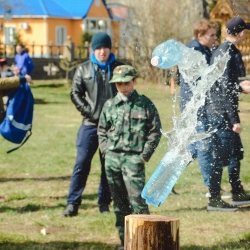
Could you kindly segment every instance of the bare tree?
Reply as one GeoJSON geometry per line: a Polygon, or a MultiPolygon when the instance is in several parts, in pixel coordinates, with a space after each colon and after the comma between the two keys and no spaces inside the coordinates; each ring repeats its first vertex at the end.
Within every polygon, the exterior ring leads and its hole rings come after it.
{"type": "Polygon", "coordinates": [[[150,60],[153,49],[159,44],[169,39],[174,38],[177,40],[185,43],[192,38],[192,31],[195,22],[204,17],[203,0],[144,0],[142,1],[130,1],[129,6],[129,13],[123,28],[121,46],[126,48],[127,55],[132,59],[132,64],[139,70],[141,77],[157,82],[162,81],[162,70],[156,68],[151,66],[150,60]]]}

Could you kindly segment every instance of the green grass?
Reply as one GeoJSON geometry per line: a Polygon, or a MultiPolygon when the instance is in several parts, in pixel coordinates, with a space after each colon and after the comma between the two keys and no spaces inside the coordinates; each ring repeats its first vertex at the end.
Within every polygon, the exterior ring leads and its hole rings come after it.
{"type": "MultiPolygon", "coordinates": [[[[76,153],[75,146],[76,134],[81,122],[82,118],[71,102],[69,96],[70,88],[59,81],[48,82],[36,81],[32,89],[36,101],[34,117],[33,134],[27,143],[20,149],[8,155],[6,151],[16,146],[0,138],[0,195],[5,195],[5,200],[0,200],[0,249],[14,250],[55,249],[113,250],[119,243],[117,232],[115,228],[115,217],[113,212],[105,215],[99,213],[97,203],[97,194],[100,172],[100,165],[97,153],[93,159],[91,171],[86,188],[83,194],[83,201],[77,217],[71,218],[63,218],[61,214],[65,206],[69,184],[76,153]],[[43,236],[40,231],[45,228],[49,234],[43,236]]],[[[151,213],[177,217],[180,219],[180,239],[181,249],[190,250],[250,249],[250,208],[246,207],[234,213],[206,212],[207,201],[205,194],[207,190],[204,184],[196,161],[186,168],[175,186],[176,191],[181,195],[174,196],[170,195],[165,202],[158,208],[150,206],[151,213]]],[[[173,127],[172,118],[175,111],[178,115],[178,102],[170,92],[169,88],[163,85],[152,85],[139,82],[136,87],[138,91],[149,97],[155,104],[161,116],[163,131],[169,131],[173,127]]],[[[241,121],[244,128],[242,139],[245,151],[245,157],[242,161],[241,176],[245,190],[250,191],[250,176],[249,172],[250,158],[250,145],[249,141],[250,135],[250,96],[241,94],[240,109],[241,121]]],[[[160,144],[150,161],[146,166],[147,179],[149,178],[167,150],[167,139],[162,137],[160,144]]],[[[223,175],[222,188],[230,192],[226,167],[223,175]]]]}

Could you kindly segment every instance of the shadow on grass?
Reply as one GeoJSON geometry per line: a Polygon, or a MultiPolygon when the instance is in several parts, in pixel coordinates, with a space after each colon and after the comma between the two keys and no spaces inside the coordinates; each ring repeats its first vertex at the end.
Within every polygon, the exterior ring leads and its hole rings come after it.
{"type": "MultiPolygon", "coordinates": [[[[53,210],[62,208],[60,209],[65,209],[66,205],[67,202],[63,203],[59,203],[55,206],[49,206],[39,205],[31,203],[28,203],[26,206],[15,208],[8,206],[3,203],[0,207],[0,213],[9,212],[26,213],[35,212],[41,210],[53,210]]],[[[96,208],[98,207],[97,200],[97,193],[93,193],[95,194],[87,194],[82,196],[83,201],[79,208],[81,210],[86,210],[96,208]],[[93,201],[91,200],[96,200],[96,204],[88,203],[88,201],[93,201]]],[[[49,197],[45,196],[47,197],[39,197],[42,198],[46,198],[59,200],[60,199],[65,199],[66,201],[67,196],[61,197],[55,197],[51,196],[49,197]]],[[[6,201],[19,200],[19,197],[15,198],[17,197],[11,198],[10,196],[9,200],[7,197],[6,201]]],[[[31,199],[30,195],[28,198],[31,199]]],[[[33,197],[36,198],[38,197],[33,197]]]]}
{"type": "Polygon", "coordinates": [[[0,178],[0,182],[7,182],[12,181],[10,182],[14,181],[12,182],[21,181],[27,181],[31,180],[36,181],[45,181],[62,180],[68,180],[72,177],[70,176],[56,176],[54,177],[40,177],[24,178],[0,178]]]}
{"type": "MultiPolygon", "coordinates": [[[[5,213],[14,212],[22,214],[24,213],[28,213],[40,211],[45,210],[43,211],[53,210],[57,210],[59,209],[63,211],[65,209],[66,205],[66,203],[64,204],[61,203],[55,206],[49,206],[39,205],[30,203],[22,207],[13,207],[5,205],[1,205],[0,208],[0,213],[5,213]]],[[[84,210],[93,209],[98,207],[98,204],[85,203],[80,205],[79,210],[84,210]]],[[[97,196],[95,196],[95,199],[97,199],[97,196]]]]}
{"type": "Polygon", "coordinates": [[[51,84],[46,83],[44,84],[42,84],[32,85],[31,89],[46,88],[60,88],[66,86],[66,83],[57,83],[59,84],[55,83],[49,83],[51,84]]]}
{"type": "MultiPolygon", "coordinates": [[[[97,200],[98,195],[96,194],[98,193],[95,193],[91,194],[85,194],[82,196],[83,204],[85,200],[97,200]]],[[[63,199],[67,198],[67,196],[49,196],[50,199],[54,199],[56,200],[63,199]]],[[[42,198],[48,198],[47,196],[45,197],[39,197],[42,198]]],[[[32,198],[30,195],[29,198],[32,198]]]]}
{"type": "MultiPolygon", "coordinates": [[[[16,208],[15,206],[15,208],[5,205],[0,206],[0,213],[10,212],[23,213],[27,213],[39,211],[44,210],[44,211],[61,209],[61,210],[65,209],[66,205],[66,201],[65,204],[61,203],[60,203],[55,206],[47,206],[34,204],[30,203],[25,206],[16,208]]],[[[83,199],[83,203],[79,206],[79,211],[82,210],[88,210],[93,209],[98,207],[98,206],[97,202],[96,204],[88,203],[86,197],[83,199]]],[[[237,213],[242,212],[246,212],[250,211],[250,205],[249,207],[239,208],[239,211],[238,209],[237,213]]],[[[92,196],[90,196],[91,200],[97,200],[97,196],[96,194],[92,196]]],[[[192,210],[197,211],[199,210],[192,209],[192,210]]],[[[217,210],[216,213],[218,213],[217,210]]]]}
{"type": "Polygon", "coordinates": [[[49,103],[43,100],[45,99],[40,99],[36,98],[34,100],[34,104],[47,104],[49,103]]]}
{"type": "Polygon", "coordinates": [[[19,243],[5,242],[0,242],[0,249],[13,250],[65,250],[112,250],[116,249],[117,245],[111,244],[105,244],[97,242],[53,242],[41,244],[42,243],[32,242],[19,243]]]}
{"type": "MultiPolygon", "coordinates": [[[[3,242],[3,240],[0,244],[0,249],[17,250],[53,250],[70,250],[74,249],[75,250],[115,250],[118,246],[114,244],[105,244],[97,242],[56,242],[45,243],[43,244],[35,242],[16,243],[12,243],[6,240],[8,242],[3,242]]],[[[233,242],[225,242],[225,243],[214,246],[209,247],[203,246],[197,246],[193,245],[187,246],[181,246],[180,250],[221,250],[225,249],[229,250],[242,249],[249,249],[250,245],[250,242],[246,240],[239,240],[241,241],[233,242]]]]}
{"type": "Polygon", "coordinates": [[[34,100],[34,104],[36,105],[40,105],[41,103],[41,105],[48,104],[62,104],[66,102],[58,102],[54,101],[52,102],[48,102],[44,101],[44,99],[35,98],[34,100]]]}
{"type": "MultiPolygon", "coordinates": [[[[173,210],[176,212],[188,212],[192,211],[197,212],[205,211],[209,212],[207,213],[216,213],[221,212],[226,213],[222,211],[208,211],[207,210],[207,207],[194,208],[186,207],[187,208],[177,209],[173,210]]],[[[240,207],[238,207],[238,210],[233,212],[239,212],[250,211],[250,204],[246,204],[248,205],[243,205],[240,207]]],[[[231,211],[229,212],[227,210],[227,213],[232,213],[231,211]]]]}
{"type": "Polygon", "coordinates": [[[26,206],[22,207],[15,208],[7,206],[1,206],[0,209],[0,213],[9,212],[15,212],[20,213],[33,212],[38,211],[42,209],[43,209],[43,207],[39,205],[31,204],[27,204],[26,206]]]}
{"type": "Polygon", "coordinates": [[[223,249],[227,250],[246,249],[250,249],[250,241],[248,240],[238,240],[240,241],[232,242],[226,242],[222,244],[218,244],[210,247],[200,246],[191,245],[189,246],[183,246],[182,245],[181,250],[223,250],[223,249]]]}

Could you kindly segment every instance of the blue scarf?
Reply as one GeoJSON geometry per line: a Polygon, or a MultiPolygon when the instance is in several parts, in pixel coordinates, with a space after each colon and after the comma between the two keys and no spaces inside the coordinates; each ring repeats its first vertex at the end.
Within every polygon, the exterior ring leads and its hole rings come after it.
{"type": "MultiPolygon", "coordinates": [[[[108,61],[104,63],[98,61],[96,58],[94,54],[92,54],[90,60],[92,63],[93,64],[97,64],[101,69],[104,73],[105,73],[107,66],[108,68],[108,74],[109,78],[111,74],[110,71],[110,64],[116,60],[115,56],[111,51],[110,54],[108,61]]],[[[92,65],[92,77],[93,81],[95,77],[95,72],[94,65],[92,65]]]]}

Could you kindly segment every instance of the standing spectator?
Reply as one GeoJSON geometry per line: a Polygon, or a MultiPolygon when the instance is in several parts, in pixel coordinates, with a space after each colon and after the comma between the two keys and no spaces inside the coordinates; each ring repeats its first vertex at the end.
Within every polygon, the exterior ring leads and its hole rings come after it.
{"type": "MultiPolygon", "coordinates": [[[[209,66],[212,54],[211,49],[216,43],[217,39],[216,32],[217,28],[217,24],[206,19],[201,19],[195,26],[193,32],[195,38],[187,44],[187,48],[188,47],[198,51],[203,55],[204,55],[209,66]]],[[[193,159],[198,158],[200,169],[204,180],[204,184],[209,187],[210,183],[209,182],[210,170],[213,163],[212,146],[210,137],[199,141],[195,142],[188,147],[192,155],[193,159]]],[[[193,94],[188,84],[184,80],[181,75],[180,84],[180,109],[182,113],[186,106],[186,105],[190,100],[193,94]]],[[[197,117],[197,124],[196,131],[199,133],[206,133],[207,131],[208,123],[205,111],[205,107],[203,106],[198,110],[197,117]]]]}
{"type": "Polygon", "coordinates": [[[161,125],[158,113],[154,105],[147,97],[138,94],[134,87],[136,81],[137,73],[136,69],[128,65],[123,65],[115,68],[113,77],[110,83],[115,83],[118,93],[114,98],[108,100],[105,104],[102,111],[98,127],[98,133],[101,152],[105,157],[105,168],[109,185],[114,203],[114,210],[116,217],[116,226],[118,230],[121,242],[121,246],[117,249],[123,249],[124,243],[124,220],[126,215],[133,214],[149,214],[148,207],[141,195],[142,190],[145,184],[145,163],[149,161],[159,142],[161,137],[160,129],[161,125]]]}
{"type": "MultiPolygon", "coordinates": [[[[83,122],[78,131],[76,144],[77,150],[76,160],[71,179],[67,201],[67,206],[63,214],[65,216],[76,216],[78,213],[78,209],[81,202],[81,196],[86,184],[90,169],[92,159],[98,147],[97,125],[102,108],[106,100],[114,96],[117,91],[115,86],[109,84],[112,74],[114,68],[122,63],[116,60],[114,55],[111,51],[111,39],[109,35],[103,32],[99,32],[93,36],[91,45],[94,52],[91,57],[91,59],[79,65],[75,73],[73,80],[71,92],[71,100],[79,111],[84,117],[83,122]]],[[[101,167],[101,178],[98,195],[99,210],[101,213],[105,212],[109,212],[109,205],[111,201],[111,197],[104,168],[104,159],[100,153],[101,167]]]]}
{"type": "MultiPolygon", "coordinates": [[[[215,50],[211,59],[211,64],[213,63],[216,57],[220,56],[229,51],[230,58],[227,63],[224,73],[215,83],[212,87],[206,103],[206,111],[210,128],[213,133],[211,138],[213,144],[214,162],[211,169],[210,178],[210,186],[209,188],[211,196],[209,200],[207,209],[212,211],[216,210],[223,211],[233,211],[237,210],[237,205],[250,204],[250,196],[246,194],[241,184],[240,175],[240,162],[243,158],[243,148],[239,134],[241,133],[242,129],[238,112],[238,96],[241,92],[245,92],[249,93],[249,81],[239,82],[239,76],[241,76],[242,69],[239,69],[238,62],[243,60],[240,52],[235,45],[242,41],[244,38],[245,29],[250,29],[250,24],[246,24],[240,17],[231,18],[227,23],[227,33],[225,41],[215,50]],[[225,202],[221,199],[220,191],[223,166],[229,165],[231,166],[229,170],[229,179],[232,189],[232,205],[225,202]]],[[[244,67],[243,63],[240,65],[244,67]]]]}
{"type": "Polygon", "coordinates": [[[32,60],[29,56],[25,49],[24,45],[23,44],[19,44],[16,46],[16,50],[17,54],[15,56],[15,65],[20,71],[20,75],[25,76],[26,74],[30,74],[33,71],[34,67],[32,60]]]}

